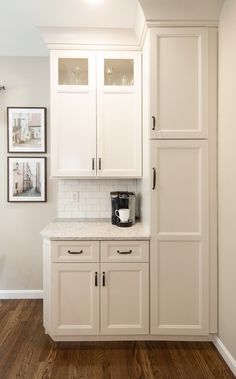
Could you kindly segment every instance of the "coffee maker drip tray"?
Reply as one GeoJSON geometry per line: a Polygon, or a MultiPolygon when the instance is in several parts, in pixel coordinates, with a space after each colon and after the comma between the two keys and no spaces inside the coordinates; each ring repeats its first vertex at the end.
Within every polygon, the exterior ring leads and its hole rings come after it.
{"type": "Polygon", "coordinates": [[[126,222],[122,222],[118,220],[117,219],[117,224],[116,225],[120,227],[129,227],[133,225],[133,221],[131,220],[130,220],[126,222]]]}

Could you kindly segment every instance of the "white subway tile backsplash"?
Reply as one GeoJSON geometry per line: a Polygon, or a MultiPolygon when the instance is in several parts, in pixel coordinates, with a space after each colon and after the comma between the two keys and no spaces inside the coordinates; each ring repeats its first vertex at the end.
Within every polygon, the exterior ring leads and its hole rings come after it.
{"type": "Polygon", "coordinates": [[[86,187],[86,191],[91,192],[99,192],[100,188],[99,184],[90,183],[92,184],[88,184],[86,187]]]}
{"type": "Polygon", "coordinates": [[[82,206],[80,205],[85,205],[87,202],[86,198],[83,198],[79,197],[79,205],[82,206]]]}
{"type": "Polygon", "coordinates": [[[86,203],[88,204],[86,205],[92,206],[97,205],[95,206],[99,206],[100,203],[98,198],[88,198],[86,203]]]}
{"type": "Polygon", "coordinates": [[[107,200],[110,198],[110,192],[106,192],[100,191],[102,192],[97,192],[97,198],[107,200]]]}
{"type": "Polygon", "coordinates": [[[86,214],[86,218],[100,218],[100,213],[99,211],[95,212],[97,211],[87,211],[86,214]]]}
{"type": "Polygon", "coordinates": [[[137,181],[134,179],[116,180],[92,180],[62,179],[58,181],[58,217],[63,218],[111,218],[111,212],[110,191],[128,191],[137,192],[137,181]],[[78,200],[75,200],[75,192],[78,192],[78,200]]]}

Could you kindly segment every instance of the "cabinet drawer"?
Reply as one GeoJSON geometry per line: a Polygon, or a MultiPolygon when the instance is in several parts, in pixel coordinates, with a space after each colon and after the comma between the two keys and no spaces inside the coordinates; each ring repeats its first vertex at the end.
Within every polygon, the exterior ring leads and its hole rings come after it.
{"type": "Polygon", "coordinates": [[[99,262],[99,241],[59,241],[57,242],[53,242],[52,247],[52,261],[55,262],[99,262]]]}
{"type": "Polygon", "coordinates": [[[101,241],[101,262],[149,262],[149,241],[101,241]]]}

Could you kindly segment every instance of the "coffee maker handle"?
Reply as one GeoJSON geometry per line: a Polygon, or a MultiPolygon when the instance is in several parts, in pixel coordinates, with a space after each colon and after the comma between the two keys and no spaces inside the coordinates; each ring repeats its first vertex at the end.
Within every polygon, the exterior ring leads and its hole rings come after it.
{"type": "Polygon", "coordinates": [[[119,211],[117,210],[115,210],[115,215],[119,218],[120,218],[119,213],[119,211]]]}

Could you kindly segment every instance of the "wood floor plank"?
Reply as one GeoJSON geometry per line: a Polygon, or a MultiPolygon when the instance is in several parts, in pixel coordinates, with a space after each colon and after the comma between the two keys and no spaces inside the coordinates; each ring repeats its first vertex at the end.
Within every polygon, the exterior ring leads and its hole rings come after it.
{"type": "Polygon", "coordinates": [[[149,358],[153,373],[154,378],[157,379],[172,379],[179,378],[175,369],[173,360],[171,356],[169,348],[167,348],[166,342],[161,341],[161,342],[156,343],[150,342],[146,342],[147,349],[149,358]]]}
{"type": "Polygon", "coordinates": [[[1,300],[0,305],[0,379],[103,379],[234,379],[233,375],[213,345],[207,342],[126,342],[53,342],[49,336],[45,335],[42,323],[42,300],[1,300]]]}

